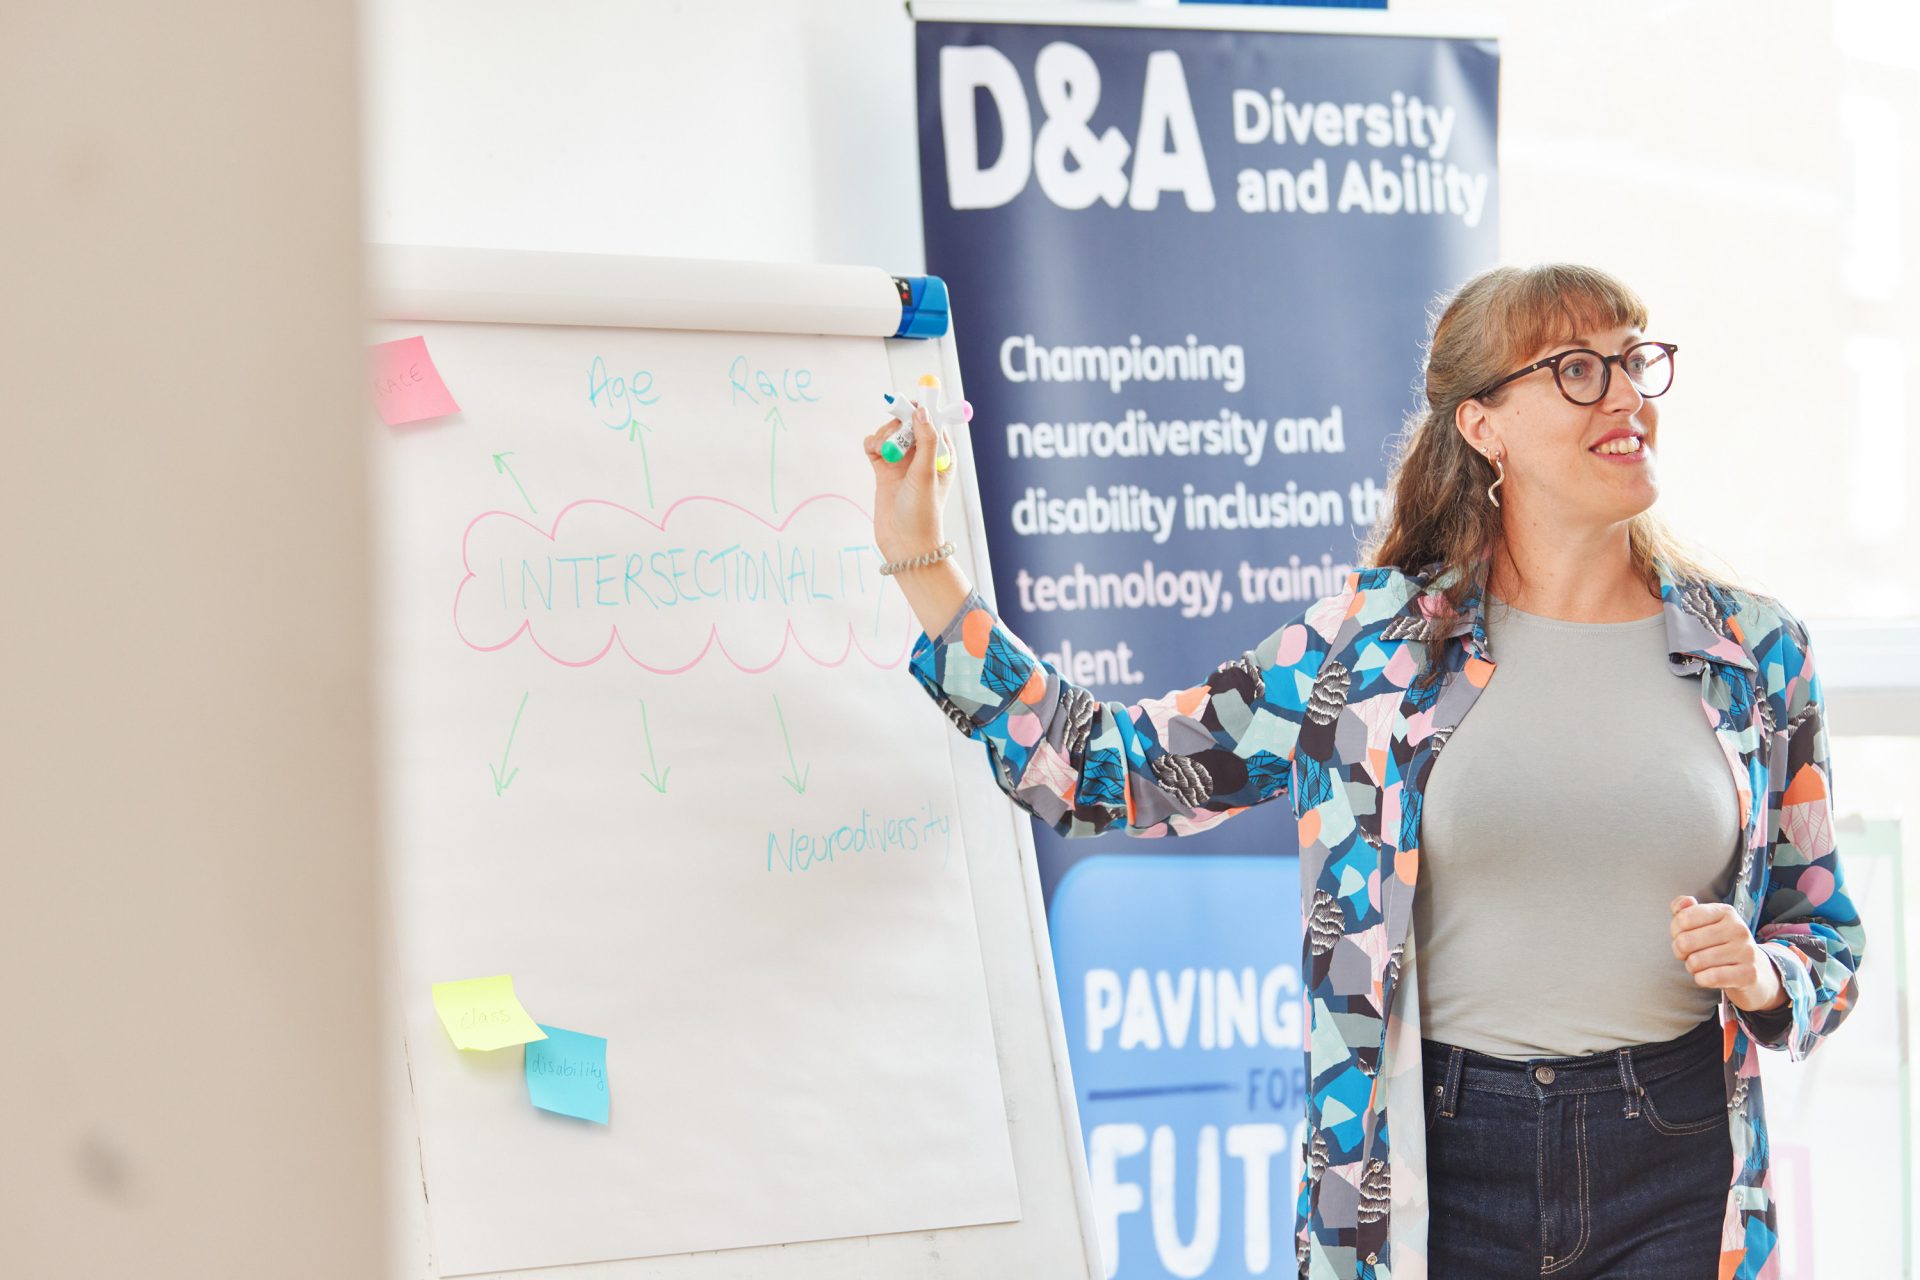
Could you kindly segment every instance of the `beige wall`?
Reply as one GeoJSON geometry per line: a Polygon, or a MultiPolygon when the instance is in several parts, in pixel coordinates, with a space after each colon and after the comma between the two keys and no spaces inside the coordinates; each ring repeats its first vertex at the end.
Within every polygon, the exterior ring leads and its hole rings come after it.
{"type": "Polygon", "coordinates": [[[10,1277],[376,1276],[382,1259],[373,889],[376,860],[368,680],[366,484],[362,445],[355,37],[352,6],[308,0],[94,4],[8,0],[0,27],[0,377],[6,423],[0,455],[0,1233],[0,1272],[10,1277]]]}

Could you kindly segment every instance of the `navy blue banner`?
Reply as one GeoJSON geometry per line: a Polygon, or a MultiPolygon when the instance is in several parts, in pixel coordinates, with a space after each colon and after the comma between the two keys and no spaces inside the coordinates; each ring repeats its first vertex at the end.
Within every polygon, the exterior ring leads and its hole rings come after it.
{"type": "MultiPolygon", "coordinates": [[[[1429,305],[1496,258],[1496,46],[1490,41],[1422,37],[933,21],[918,25],[919,145],[928,269],[948,282],[1000,612],[1015,632],[1073,682],[1128,705],[1193,687],[1341,584],[1369,527],[1385,515],[1386,446],[1414,405],[1429,305]]],[[[1302,1067],[1296,829],[1283,801],[1169,843],[1107,836],[1069,840],[1034,825],[1103,1245],[1118,1276],[1250,1276],[1290,1270],[1302,1067]]]]}

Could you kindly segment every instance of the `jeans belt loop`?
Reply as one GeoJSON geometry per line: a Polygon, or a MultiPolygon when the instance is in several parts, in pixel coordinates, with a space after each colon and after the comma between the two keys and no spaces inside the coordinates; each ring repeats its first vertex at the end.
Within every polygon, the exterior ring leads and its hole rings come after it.
{"type": "Polygon", "coordinates": [[[1625,1046],[1616,1050],[1617,1062],[1624,1096],[1623,1117],[1630,1120],[1639,1116],[1638,1085],[1634,1077],[1632,1059],[1629,1049],[1625,1046]]]}
{"type": "Polygon", "coordinates": [[[1461,1078],[1463,1073],[1464,1051],[1459,1045],[1450,1046],[1444,1090],[1440,1107],[1440,1114],[1449,1118],[1453,1117],[1458,1103],[1461,1078]]]}

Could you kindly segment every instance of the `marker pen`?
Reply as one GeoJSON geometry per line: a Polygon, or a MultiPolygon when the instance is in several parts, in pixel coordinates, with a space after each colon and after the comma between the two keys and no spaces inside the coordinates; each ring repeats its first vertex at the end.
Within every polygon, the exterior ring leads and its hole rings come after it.
{"type": "Polygon", "coordinates": [[[913,417],[915,406],[925,407],[936,432],[937,450],[935,461],[936,470],[943,473],[953,466],[948,428],[971,420],[973,407],[965,399],[954,405],[944,404],[939,395],[940,384],[936,375],[927,374],[920,377],[918,387],[923,397],[917,402],[907,395],[885,394],[888,410],[901,425],[883,441],[880,447],[881,456],[889,462],[898,462],[907,455],[914,443],[913,417]]]}

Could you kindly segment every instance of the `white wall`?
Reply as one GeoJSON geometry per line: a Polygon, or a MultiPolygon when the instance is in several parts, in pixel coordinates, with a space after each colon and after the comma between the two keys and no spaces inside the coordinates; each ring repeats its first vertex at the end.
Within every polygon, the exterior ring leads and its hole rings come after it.
{"type": "Polygon", "coordinates": [[[911,22],[900,0],[588,0],[559,7],[500,0],[364,0],[368,238],[381,241],[700,257],[863,263],[903,272],[922,270],[911,22]]]}
{"type": "MultiPolygon", "coordinates": [[[[1641,0],[1545,5],[1529,0],[1395,0],[1397,13],[1490,16],[1502,24],[1502,241],[1506,260],[1585,259],[1621,273],[1650,299],[1656,332],[1682,345],[1679,381],[1666,406],[1663,509],[1683,529],[1805,616],[1920,614],[1920,572],[1902,551],[1914,533],[1920,403],[1912,382],[1920,312],[1900,305],[1913,278],[1914,139],[1920,134],[1912,8],[1893,0],[1641,0]]],[[[911,21],[899,0],[741,0],[723,5],[601,0],[559,8],[488,0],[365,0],[369,237],[377,240],[610,252],[872,263],[898,272],[921,270],[911,21]]]]}
{"type": "MultiPolygon", "coordinates": [[[[1913,501],[1920,475],[1920,395],[1914,394],[1920,314],[1906,303],[1916,278],[1913,211],[1920,206],[1920,62],[1914,6],[1892,0],[1653,0],[1545,5],[1518,0],[1476,0],[1504,23],[1501,138],[1502,256],[1517,261],[1556,258],[1591,261],[1621,273],[1649,299],[1655,334],[1681,344],[1676,385],[1663,407],[1662,507],[1676,523],[1808,617],[1920,615],[1920,563],[1907,550],[1920,520],[1913,501]]],[[[1456,10],[1447,0],[1395,0],[1409,14],[1456,10]]]]}

